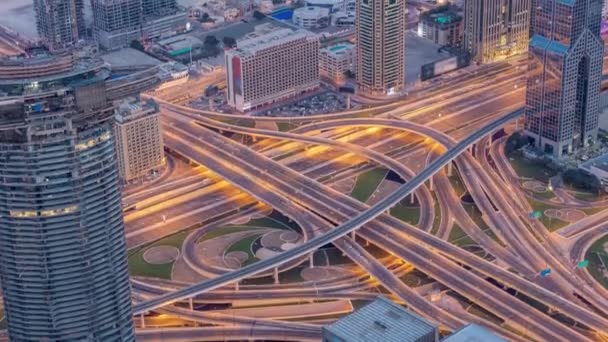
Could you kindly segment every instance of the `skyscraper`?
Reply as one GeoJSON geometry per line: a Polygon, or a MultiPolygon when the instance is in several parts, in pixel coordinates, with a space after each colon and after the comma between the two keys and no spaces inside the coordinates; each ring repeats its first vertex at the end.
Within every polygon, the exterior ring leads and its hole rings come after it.
{"type": "Polygon", "coordinates": [[[526,51],[528,43],[531,0],[465,0],[464,11],[464,33],[463,46],[473,59],[482,63],[494,62],[503,58],[526,51]]]}
{"type": "Polygon", "coordinates": [[[599,97],[602,74],[603,54],[604,45],[600,35],[602,0],[534,0],[532,34],[529,44],[527,89],[525,111],[525,126],[526,134],[535,140],[535,145],[544,151],[559,157],[594,140],[598,129],[599,97]]]}
{"type": "Polygon", "coordinates": [[[143,18],[142,11],[142,0],[91,0],[92,5],[94,33],[95,38],[101,47],[109,50],[122,47],[127,46],[134,40],[139,39],[141,35],[141,27],[143,18]]]}
{"type": "Polygon", "coordinates": [[[356,27],[357,37],[357,81],[361,90],[366,92],[378,94],[389,94],[398,92],[404,88],[405,79],[405,0],[357,0],[357,23],[356,27]]]}
{"type": "Polygon", "coordinates": [[[38,34],[43,43],[49,50],[54,51],[61,50],[72,46],[85,37],[86,31],[83,9],[84,9],[84,0],[34,0],[34,7],[36,15],[36,21],[38,34]]]}
{"type": "Polygon", "coordinates": [[[134,341],[131,301],[117,164],[111,125],[114,108],[106,88],[106,79],[109,74],[101,62],[90,60],[74,60],[70,54],[57,57],[43,55],[30,58],[0,60],[0,277],[9,336],[12,341],[134,341]]]}

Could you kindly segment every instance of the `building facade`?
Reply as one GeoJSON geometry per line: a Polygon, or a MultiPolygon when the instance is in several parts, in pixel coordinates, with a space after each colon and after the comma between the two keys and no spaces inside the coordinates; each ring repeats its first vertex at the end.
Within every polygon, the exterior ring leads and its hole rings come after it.
{"type": "Polygon", "coordinates": [[[366,92],[374,94],[393,94],[403,90],[405,82],[405,0],[357,0],[357,23],[356,27],[357,45],[357,80],[360,90],[366,92]]]}
{"type": "Polygon", "coordinates": [[[119,174],[122,180],[127,182],[140,177],[144,177],[162,168],[165,163],[161,125],[161,120],[160,111],[157,105],[151,100],[145,102],[141,102],[137,99],[133,98],[126,101],[119,106],[115,115],[114,130],[118,160],[118,164],[119,174]]]}
{"type": "Polygon", "coordinates": [[[107,50],[112,50],[127,46],[134,40],[140,39],[141,26],[143,17],[142,12],[142,0],[92,0],[93,24],[95,39],[101,47],[107,50]]]}
{"type": "Polygon", "coordinates": [[[86,35],[86,30],[84,18],[84,0],[34,0],[34,8],[36,16],[36,22],[38,34],[42,42],[49,50],[54,51],[64,50],[73,46],[81,39],[84,39],[86,35]]]}
{"type": "Polygon", "coordinates": [[[356,74],[356,47],[351,43],[346,42],[326,47],[320,50],[320,73],[322,76],[338,82],[345,80],[347,71],[356,74]]]}
{"type": "Polygon", "coordinates": [[[460,47],[462,42],[462,28],[463,22],[461,13],[454,8],[449,6],[442,6],[435,9],[421,13],[418,25],[418,36],[432,41],[441,46],[460,47]]]}
{"type": "Polygon", "coordinates": [[[525,133],[535,140],[535,145],[546,153],[559,157],[594,141],[597,135],[604,45],[600,35],[602,0],[574,0],[570,1],[544,0],[535,0],[534,7],[532,34],[529,45],[528,64],[528,74],[525,111],[525,133]]]}
{"type": "Polygon", "coordinates": [[[463,48],[471,55],[472,59],[480,63],[488,63],[497,61],[510,56],[526,52],[528,47],[531,0],[464,0],[464,31],[463,48]]]}
{"type": "Polygon", "coordinates": [[[0,237],[0,274],[9,338],[13,341],[135,341],[132,316],[130,288],[117,166],[111,123],[114,108],[107,92],[105,80],[110,75],[101,62],[88,60],[76,61],[66,56],[59,58],[37,56],[24,60],[0,60],[0,237]]]}
{"type": "Polygon", "coordinates": [[[185,31],[188,19],[188,12],[181,9],[169,9],[158,13],[161,13],[157,15],[146,15],[143,22],[141,32],[142,39],[147,40],[161,38],[167,36],[175,35],[178,32],[185,31]]]}
{"type": "Polygon", "coordinates": [[[237,42],[238,47],[225,52],[227,83],[228,104],[239,111],[246,111],[264,105],[292,97],[299,94],[316,89],[320,86],[319,75],[319,41],[317,36],[309,32],[302,30],[295,31],[286,28],[278,29],[273,26],[262,26],[257,27],[255,32],[249,35],[244,39],[237,42]]]}

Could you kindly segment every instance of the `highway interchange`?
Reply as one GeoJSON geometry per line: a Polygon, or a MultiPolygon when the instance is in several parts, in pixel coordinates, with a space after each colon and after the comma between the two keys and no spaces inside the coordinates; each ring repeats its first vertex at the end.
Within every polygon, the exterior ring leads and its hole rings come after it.
{"type": "MultiPolygon", "coordinates": [[[[482,72],[467,72],[410,95],[407,99],[363,110],[310,117],[283,118],[255,117],[257,123],[289,123],[295,127],[286,132],[240,124],[227,114],[200,111],[156,99],[162,105],[165,148],[197,168],[169,170],[179,177],[162,177],[156,184],[125,194],[125,205],[136,205],[136,210],[125,213],[128,247],[140,246],[181,230],[195,228],[182,247],[182,257],[191,270],[205,276],[203,281],[192,283],[137,277],[133,278],[135,320],[139,323],[138,337],[145,341],[162,339],[175,341],[233,339],[319,340],[320,326],[306,319],[300,322],[228,314],[220,310],[192,310],[196,305],[267,298],[286,305],[296,300],[368,300],[374,296],[369,290],[381,285],[393,299],[441,325],[446,330],[454,330],[471,321],[482,325],[511,341],[608,341],[608,291],[574,264],[583,258],[589,245],[607,233],[604,210],[552,233],[539,222],[528,220],[530,208],[501,149],[505,139],[491,139],[492,135],[506,126],[510,131],[520,116],[525,81],[521,59],[485,67],[482,72]],[[237,218],[263,214],[271,207],[298,223],[305,241],[277,255],[233,270],[210,268],[196,256],[195,242],[206,233],[237,218]],[[360,273],[314,283],[261,285],[241,284],[243,280],[263,274],[274,275],[310,261],[312,253],[331,242],[357,265],[360,273]],[[332,188],[332,184],[367,170],[377,164],[396,173],[405,183],[370,206],[332,188]],[[415,268],[500,319],[503,324],[439,304],[402,281],[399,277],[415,268]],[[494,241],[464,209],[447,176],[457,172],[483,215],[483,220],[501,242],[494,241]],[[495,258],[489,261],[447,241],[447,237],[456,224],[477,244],[495,258]],[[398,220],[386,212],[413,195],[421,208],[417,225],[398,220]],[[144,315],[153,311],[168,316],[187,326],[180,328],[143,328],[155,317],[144,315]],[[505,290],[513,290],[549,307],[551,316],[505,290]],[[390,253],[391,257],[380,259],[368,251],[364,240],[390,253]],[[538,277],[539,270],[550,266],[553,272],[550,277],[538,277]],[[230,139],[228,131],[249,139],[230,139]],[[434,217],[440,214],[441,218],[433,234],[434,217]]],[[[281,306],[270,304],[264,310],[281,312],[281,306]]]]}

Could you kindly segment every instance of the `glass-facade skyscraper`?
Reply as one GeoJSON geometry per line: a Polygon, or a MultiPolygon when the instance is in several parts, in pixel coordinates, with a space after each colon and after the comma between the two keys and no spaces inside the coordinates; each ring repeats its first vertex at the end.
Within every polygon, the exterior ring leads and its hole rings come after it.
{"type": "Polygon", "coordinates": [[[602,0],[534,0],[533,11],[532,35],[529,44],[528,74],[525,113],[525,130],[527,135],[534,139],[535,145],[546,153],[559,157],[594,140],[598,130],[599,96],[601,83],[604,45],[600,35],[602,0]]]}
{"type": "Polygon", "coordinates": [[[76,60],[70,55],[57,56],[40,55],[30,58],[0,60],[0,278],[10,341],[134,341],[131,301],[117,163],[111,124],[115,108],[108,97],[106,82],[109,74],[101,62],[90,60],[76,60]]]}

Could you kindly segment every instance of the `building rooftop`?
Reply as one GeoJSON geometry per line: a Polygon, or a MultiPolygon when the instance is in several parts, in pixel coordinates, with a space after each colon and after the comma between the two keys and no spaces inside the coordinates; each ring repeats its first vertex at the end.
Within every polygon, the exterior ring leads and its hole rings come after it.
{"type": "Polygon", "coordinates": [[[118,124],[122,124],[136,120],[150,115],[159,114],[159,108],[157,104],[151,99],[144,102],[135,97],[132,97],[127,99],[118,106],[116,115],[114,116],[115,120],[118,124]]]}
{"type": "Polygon", "coordinates": [[[551,40],[541,35],[535,34],[530,40],[530,46],[546,50],[555,53],[559,55],[565,55],[568,50],[568,46],[556,41],[551,40]]]}
{"type": "Polygon", "coordinates": [[[437,333],[438,326],[422,318],[401,306],[383,297],[378,297],[376,300],[345,317],[323,328],[345,341],[354,342],[367,342],[372,341],[395,342],[412,342],[416,341],[421,337],[433,332],[437,333]]]}
{"type": "Polygon", "coordinates": [[[445,6],[441,6],[431,10],[424,12],[420,14],[420,20],[428,21],[432,21],[439,25],[446,25],[457,22],[461,21],[463,18],[459,8],[452,6],[447,5],[445,6]]]}
{"type": "Polygon", "coordinates": [[[459,330],[458,330],[443,340],[441,342],[506,342],[506,340],[494,334],[488,330],[478,325],[472,323],[459,330]]]}
{"type": "Polygon", "coordinates": [[[355,48],[355,45],[349,42],[342,42],[337,44],[326,47],[321,50],[322,53],[325,53],[334,57],[338,57],[343,55],[347,53],[355,48]]]}
{"type": "Polygon", "coordinates": [[[318,38],[315,34],[305,30],[294,30],[287,28],[282,28],[269,24],[257,26],[255,31],[248,34],[242,39],[237,41],[237,48],[230,50],[231,53],[237,54],[242,56],[247,55],[255,55],[256,53],[277,45],[303,38],[318,38]]]}
{"type": "Polygon", "coordinates": [[[153,66],[161,64],[162,62],[155,58],[145,53],[135,49],[131,48],[124,48],[122,49],[106,53],[100,57],[113,68],[135,67],[138,66],[153,66]]]}
{"type": "Polygon", "coordinates": [[[310,6],[306,6],[308,7],[301,7],[294,10],[294,15],[301,18],[306,19],[317,19],[317,18],[329,16],[330,11],[328,8],[322,7],[310,6]]]}

